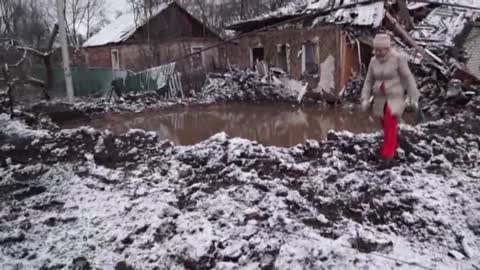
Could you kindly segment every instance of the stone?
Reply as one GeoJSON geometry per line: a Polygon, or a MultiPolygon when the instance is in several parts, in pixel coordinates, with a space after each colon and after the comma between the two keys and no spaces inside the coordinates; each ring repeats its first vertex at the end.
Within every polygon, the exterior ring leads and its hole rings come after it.
{"type": "Polygon", "coordinates": [[[114,269],[115,270],[134,270],[134,268],[126,263],[125,261],[120,261],[122,262],[117,263],[114,269]]]}
{"type": "Polygon", "coordinates": [[[72,270],[90,270],[92,269],[89,263],[85,257],[78,257],[74,259],[72,263],[72,270]]]}
{"type": "Polygon", "coordinates": [[[455,250],[450,250],[448,253],[449,256],[457,260],[461,260],[465,258],[465,256],[459,252],[455,250]]]}
{"type": "Polygon", "coordinates": [[[480,234],[480,217],[476,216],[472,216],[467,218],[467,223],[468,227],[475,235],[479,236],[480,234]]]}

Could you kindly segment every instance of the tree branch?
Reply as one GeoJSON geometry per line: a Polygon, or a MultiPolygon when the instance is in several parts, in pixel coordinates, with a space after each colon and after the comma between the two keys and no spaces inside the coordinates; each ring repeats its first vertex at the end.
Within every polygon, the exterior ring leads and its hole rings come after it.
{"type": "Polygon", "coordinates": [[[36,86],[42,88],[46,88],[46,83],[43,81],[38,79],[31,76],[27,76],[27,77],[26,81],[34,86],[36,86]]]}

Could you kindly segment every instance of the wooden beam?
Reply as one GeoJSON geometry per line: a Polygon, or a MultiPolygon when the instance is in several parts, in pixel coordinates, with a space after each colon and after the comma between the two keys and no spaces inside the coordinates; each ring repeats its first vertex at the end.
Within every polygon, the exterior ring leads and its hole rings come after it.
{"type": "Polygon", "coordinates": [[[405,27],[406,30],[409,31],[414,28],[413,20],[412,19],[408,10],[406,0],[397,0],[397,2],[399,9],[399,13],[401,22],[405,27]]]}
{"type": "Polygon", "coordinates": [[[459,4],[453,3],[440,2],[437,0],[411,0],[408,2],[416,2],[421,3],[434,4],[438,5],[454,7],[470,9],[477,10],[477,11],[480,10],[480,8],[478,7],[466,5],[459,4]]]}
{"type": "Polygon", "coordinates": [[[427,60],[433,61],[432,57],[420,46],[415,42],[415,41],[409,34],[400,24],[387,10],[385,14],[385,15],[388,21],[393,25],[394,29],[408,44],[414,48],[427,60]]]}

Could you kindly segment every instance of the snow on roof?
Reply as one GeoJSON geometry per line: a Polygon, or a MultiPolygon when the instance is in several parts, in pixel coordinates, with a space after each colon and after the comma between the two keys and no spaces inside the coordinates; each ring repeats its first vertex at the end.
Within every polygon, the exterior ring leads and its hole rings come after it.
{"type": "Polygon", "coordinates": [[[246,20],[236,22],[228,27],[230,29],[238,29],[245,25],[276,19],[300,16],[306,14],[311,14],[321,10],[327,12],[332,9],[332,13],[328,15],[320,17],[317,22],[323,21],[335,23],[350,23],[354,25],[365,25],[378,27],[383,19],[384,15],[384,3],[380,2],[368,3],[372,0],[345,0],[341,1],[337,0],[333,1],[327,0],[296,0],[298,1],[291,2],[286,6],[275,11],[271,12],[246,20]],[[340,9],[343,5],[347,8],[340,9]],[[356,6],[352,6],[350,5],[360,4],[356,6]]]}
{"type": "Polygon", "coordinates": [[[308,10],[318,10],[325,9],[330,2],[328,1],[330,0],[308,0],[307,7],[308,10]]]}
{"type": "Polygon", "coordinates": [[[424,7],[431,5],[429,3],[415,2],[410,2],[409,4],[408,2],[407,8],[410,10],[414,10],[424,7]]]}
{"type": "Polygon", "coordinates": [[[480,1],[478,0],[434,0],[432,1],[437,2],[440,4],[454,4],[471,7],[474,8],[479,8],[480,10],[480,1]]]}
{"type": "Polygon", "coordinates": [[[229,29],[233,29],[244,24],[264,21],[269,19],[282,18],[286,17],[299,15],[305,8],[302,3],[293,1],[289,3],[285,6],[278,9],[274,11],[268,12],[258,16],[243,20],[238,20],[231,23],[227,28],[229,29]]]}
{"type": "Polygon", "coordinates": [[[157,8],[156,8],[151,17],[147,18],[141,18],[132,11],[127,12],[105,27],[98,33],[94,35],[86,41],[83,45],[83,47],[89,47],[100,46],[109,44],[114,43],[119,43],[124,41],[131,37],[136,31],[140,27],[144,25],[152,18],[160,14],[174,3],[174,2],[160,4],[157,8]]]}
{"type": "MultiPolygon", "coordinates": [[[[322,16],[316,19],[316,23],[323,22],[341,24],[347,24],[361,26],[366,26],[379,27],[384,18],[385,12],[384,2],[371,0],[297,0],[291,2],[286,6],[275,11],[266,13],[262,15],[249,19],[236,22],[227,27],[228,29],[237,30],[243,27],[251,27],[255,24],[271,22],[276,22],[275,19],[277,20],[292,18],[306,14],[311,14],[318,11],[327,12],[331,10],[330,14],[322,16]]],[[[431,3],[442,4],[455,4],[474,9],[480,9],[480,0],[430,0],[431,3]]],[[[429,3],[423,3],[412,0],[408,2],[408,8],[412,10],[429,5],[429,3]]]]}
{"type": "Polygon", "coordinates": [[[358,26],[371,26],[375,28],[379,27],[381,25],[385,15],[385,8],[383,2],[377,2],[372,4],[364,5],[360,5],[353,7],[340,9],[328,15],[317,18],[314,24],[321,22],[331,23],[338,24],[346,24],[358,26]]]}

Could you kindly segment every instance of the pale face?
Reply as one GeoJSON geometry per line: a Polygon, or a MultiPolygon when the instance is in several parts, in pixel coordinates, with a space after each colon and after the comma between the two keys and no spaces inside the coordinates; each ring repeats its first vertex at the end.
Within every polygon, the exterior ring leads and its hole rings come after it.
{"type": "Polygon", "coordinates": [[[374,53],[376,57],[382,59],[386,57],[390,51],[390,48],[386,47],[388,48],[384,48],[376,47],[378,48],[374,48],[374,53]]]}

